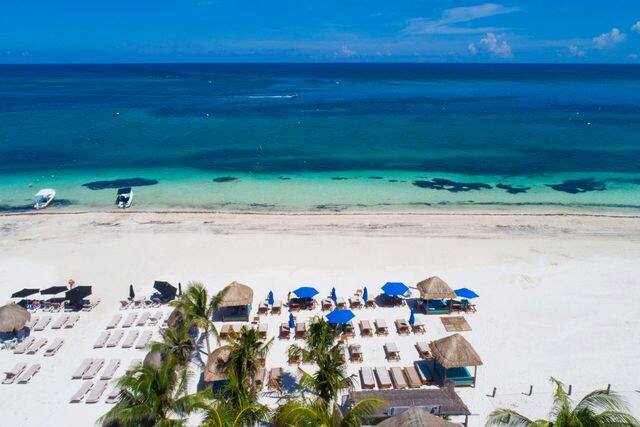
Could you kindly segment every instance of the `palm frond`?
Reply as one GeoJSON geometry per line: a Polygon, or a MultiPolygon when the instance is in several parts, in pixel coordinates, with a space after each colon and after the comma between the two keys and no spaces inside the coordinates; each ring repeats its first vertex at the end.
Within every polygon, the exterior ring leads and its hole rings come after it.
{"type": "Polygon", "coordinates": [[[520,414],[515,411],[508,409],[496,409],[490,413],[485,423],[486,427],[496,426],[513,427],[528,427],[533,425],[533,421],[525,416],[520,414]]]}

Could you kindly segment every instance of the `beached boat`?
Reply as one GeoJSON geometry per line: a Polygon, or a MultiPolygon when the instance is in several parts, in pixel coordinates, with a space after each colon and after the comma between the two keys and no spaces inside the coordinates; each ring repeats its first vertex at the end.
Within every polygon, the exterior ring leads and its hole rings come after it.
{"type": "Polygon", "coordinates": [[[56,194],[55,190],[51,189],[42,189],[35,195],[36,199],[36,203],[34,205],[34,209],[43,209],[47,207],[54,199],[56,194]]]}
{"type": "Polygon", "coordinates": [[[117,190],[117,194],[116,203],[118,207],[123,209],[128,208],[131,206],[133,195],[131,186],[126,188],[121,188],[117,190]]]}

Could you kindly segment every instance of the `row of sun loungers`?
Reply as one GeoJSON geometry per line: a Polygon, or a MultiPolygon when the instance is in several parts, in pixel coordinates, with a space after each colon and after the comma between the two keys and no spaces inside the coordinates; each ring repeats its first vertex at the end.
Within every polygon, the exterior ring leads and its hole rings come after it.
{"type": "MultiPolygon", "coordinates": [[[[92,359],[88,358],[83,360],[83,361],[72,375],[72,379],[76,379],[93,380],[104,366],[105,360],[103,359],[92,359]]],[[[114,376],[121,363],[121,359],[111,359],[109,363],[100,376],[100,380],[111,380],[114,376]]],[[[137,364],[139,361],[135,360],[137,364]]]]}
{"type": "MultiPolygon", "coordinates": [[[[282,310],[282,301],[280,300],[275,300],[273,305],[271,307],[271,314],[280,314],[282,310]]],[[[260,304],[258,308],[258,314],[268,314],[269,312],[269,305],[267,301],[266,300],[261,303],[260,304]]]]}
{"type": "Polygon", "coordinates": [[[433,383],[433,378],[427,367],[419,365],[418,361],[413,366],[401,367],[392,367],[388,369],[384,367],[378,367],[374,368],[368,367],[362,367],[360,370],[361,385],[363,389],[374,389],[377,383],[378,389],[388,389],[393,388],[397,389],[416,388],[433,383]]]}
{"type": "MultiPolygon", "coordinates": [[[[143,349],[148,345],[154,332],[150,330],[146,330],[141,333],[136,330],[130,330],[122,345],[122,348],[131,348],[135,346],[136,349],[143,349]]],[[[93,348],[103,348],[105,347],[110,348],[117,347],[124,336],[125,330],[119,329],[112,332],[108,331],[103,331],[94,344],[93,348]]]]}
{"type": "Polygon", "coordinates": [[[130,300],[121,300],[120,303],[121,304],[120,308],[121,310],[141,308],[156,308],[161,306],[161,301],[154,301],[148,300],[144,297],[139,297],[132,301],[130,300]]]}
{"type": "MultiPolygon", "coordinates": [[[[138,313],[131,313],[127,316],[122,325],[122,328],[130,328],[134,326],[142,327],[146,325],[148,320],[150,325],[156,325],[158,321],[162,319],[163,315],[163,311],[158,311],[152,314],[148,311],[144,311],[138,318],[138,313]]],[[[115,329],[119,323],[122,319],[122,314],[116,314],[107,325],[105,329],[115,329]]]]}
{"type": "Polygon", "coordinates": [[[43,331],[48,325],[51,322],[52,318],[51,316],[44,316],[40,318],[39,318],[33,328],[34,331],[43,331]]]}
{"type": "Polygon", "coordinates": [[[17,380],[18,384],[24,384],[28,383],[31,379],[40,369],[40,364],[34,364],[26,370],[27,364],[19,362],[9,371],[5,372],[5,379],[3,380],[3,384],[13,384],[17,380]]]}
{"type": "Polygon", "coordinates": [[[85,400],[85,403],[92,404],[98,402],[102,396],[109,382],[105,380],[100,380],[96,382],[95,387],[92,381],[88,380],[83,383],[75,394],[70,398],[70,403],[79,403],[87,394],[91,389],[91,391],[85,400]]]}

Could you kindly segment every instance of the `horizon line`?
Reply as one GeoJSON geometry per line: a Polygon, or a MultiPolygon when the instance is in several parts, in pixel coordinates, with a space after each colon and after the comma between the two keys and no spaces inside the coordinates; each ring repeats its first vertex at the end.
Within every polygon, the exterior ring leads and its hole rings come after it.
{"type": "Polygon", "coordinates": [[[620,62],[520,62],[516,61],[508,62],[443,62],[388,61],[384,62],[372,61],[252,61],[184,61],[180,62],[166,61],[135,62],[123,61],[115,61],[113,62],[1,62],[0,66],[59,65],[502,65],[506,66],[515,65],[573,65],[577,66],[584,65],[617,65],[640,66],[640,63],[620,62]]]}

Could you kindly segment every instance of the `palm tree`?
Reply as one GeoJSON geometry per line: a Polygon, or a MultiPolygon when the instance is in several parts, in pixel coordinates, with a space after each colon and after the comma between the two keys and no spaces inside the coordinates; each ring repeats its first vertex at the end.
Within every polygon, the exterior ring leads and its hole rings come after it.
{"type": "Polygon", "coordinates": [[[640,422],[631,415],[626,404],[619,394],[605,390],[596,390],[588,394],[573,407],[571,400],[565,390],[563,383],[552,377],[551,381],[555,384],[554,403],[550,415],[550,420],[532,420],[510,409],[496,409],[487,417],[486,426],[541,427],[550,426],[565,427],[598,426],[639,427],[640,422]]]}
{"type": "Polygon", "coordinates": [[[145,364],[119,379],[117,385],[120,389],[119,401],[104,415],[99,419],[99,423],[104,426],[115,424],[123,427],[136,426],[179,426],[185,424],[185,415],[192,411],[198,404],[200,398],[198,394],[182,396],[179,389],[180,380],[176,372],[174,364],[170,361],[165,361],[158,367],[145,364]]]}
{"type": "Polygon", "coordinates": [[[272,344],[273,338],[265,343],[260,339],[258,330],[254,328],[248,328],[244,325],[239,332],[230,336],[229,345],[231,348],[231,356],[227,366],[227,370],[233,370],[235,377],[239,379],[239,384],[245,391],[253,389],[255,375],[259,367],[261,367],[272,344]]]}
{"type": "Polygon", "coordinates": [[[163,341],[152,342],[148,347],[151,352],[158,352],[163,356],[163,360],[166,360],[173,364],[178,372],[181,380],[179,387],[182,392],[187,393],[187,385],[189,369],[189,364],[192,354],[195,349],[195,344],[189,333],[188,329],[183,325],[179,325],[175,327],[163,329],[161,333],[163,338],[163,341]]]}
{"type": "Polygon", "coordinates": [[[217,338],[218,334],[213,322],[213,315],[218,309],[225,291],[220,292],[211,298],[209,298],[207,291],[203,284],[198,282],[190,282],[185,290],[179,298],[171,302],[171,305],[179,309],[183,314],[187,325],[204,329],[207,349],[207,354],[211,353],[209,334],[213,333],[217,338]]]}
{"type": "Polygon", "coordinates": [[[373,414],[375,410],[384,405],[384,401],[377,398],[366,398],[354,403],[344,414],[336,404],[327,406],[318,401],[298,400],[290,401],[279,407],[274,415],[272,422],[275,427],[356,427],[360,427],[363,419],[373,414]]]}

